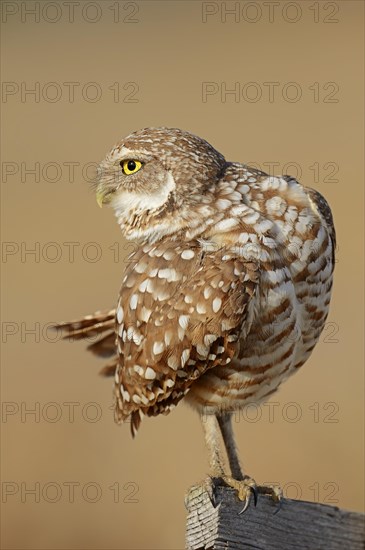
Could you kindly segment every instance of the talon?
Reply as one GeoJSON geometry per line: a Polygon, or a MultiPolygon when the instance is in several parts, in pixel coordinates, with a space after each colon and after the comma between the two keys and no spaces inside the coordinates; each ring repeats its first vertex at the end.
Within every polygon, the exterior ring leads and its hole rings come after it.
{"type": "Polygon", "coordinates": [[[225,476],[222,478],[226,485],[232,488],[237,492],[237,496],[241,501],[245,502],[243,509],[238,513],[241,514],[245,512],[249,506],[252,495],[253,497],[255,507],[257,504],[258,492],[256,487],[256,483],[253,479],[246,475],[242,480],[237,480],[229,476],[225,476]]]}
{"type": "Polygon", "coordinates": [[[253,496],[254,501],[254,505],[255,507],[257,506],[258,496],[259,493],[258,488],[254,479],[250,478],[249,476],[245,476],[243,482],[244,480],[245,485],[249,488],[253,496]]]}
{"type": "Polygon", "coordinates": [[[257,505],[258,497],[258,491],[256,486],[251,488],[254,500],[254,504],[256,508],[257,505]]]}
{"type": "Polygon", "coordinates": [[[281,510],[282,506],[282,500],[280,499],[277,504],[277,506],[274,512],[273,511],[273,515],[275,515],[281,510]]]}
{"type": "Polygon", "coordinates": [[[275,515],[280,511],[282,504],[282,497],[283,495],[282,490],[280,487],[273,485],[263,485],[261,486],[257,486],[257,489],[258,493],[263,494],[269,496],[273,499],[273,501],[277,503],[277,506],[273,514],[274,515],[275,515]]]}
{"type": "Polygon", "coordinates": [[[243,508],[239,513],[239,515],[243,514],[247,509],[249,506],[250,497],[248,497],[247,499],[246,497],[246,501],[245,504],[243,508]]]}

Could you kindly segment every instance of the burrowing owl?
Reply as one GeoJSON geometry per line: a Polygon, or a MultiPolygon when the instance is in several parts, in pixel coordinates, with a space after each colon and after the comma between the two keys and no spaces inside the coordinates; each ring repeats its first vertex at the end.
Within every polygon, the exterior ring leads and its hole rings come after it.
{"type": "Polygon", "coordinates": [[[112,205],[124,237],[139,244],[137,250],[131,254],[123,280],[116,309],[88,316],[81,320],[60,325],[66,332],[66,337],[81,338],[100,333],[104,337],[88,347],[99,356],[114,356],[103,372],[115,376],[115,416],[118,424],[129,418],[134,435],[143,417],[169,413],[183,397],[201,414],[210,456],[211,474],[239,488],[241,498],[246,498],[255,485],[242,474],[232,434],[231,412],[251,403],[259,403],[269,398],[286,378],[295,372],[308,358],[318,340],[328,314],[334,265],[335,233],[331,212],[327,202],[317,191],[304,187],[290,176],[274,177],[240,163],[229,162],[206,141],[181,129],[147,128],[131,134],[115,146],[100,165],[100,180],[96,189],[97,203],[112,205]],[[224,440],[232,475],[224,471],[218,443],[219,428],[224,440]]]}

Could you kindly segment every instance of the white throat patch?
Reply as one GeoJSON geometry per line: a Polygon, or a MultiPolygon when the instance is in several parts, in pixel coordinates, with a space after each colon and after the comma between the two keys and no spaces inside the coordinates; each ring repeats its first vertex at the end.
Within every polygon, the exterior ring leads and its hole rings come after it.
{"type": "Polygon", "coordinates": [[[148,194],[142,194],[126,190],[117,191],[111,202],[111,204],[115,211],[117,216],[123,215],[133,211],[143,212],[144,211],[157,209],[164,205],[168,198],[170,192],[176,189],[176,184],[172,174],[168,172],[167,180],[163,188],[154,193],[148,194]]]}

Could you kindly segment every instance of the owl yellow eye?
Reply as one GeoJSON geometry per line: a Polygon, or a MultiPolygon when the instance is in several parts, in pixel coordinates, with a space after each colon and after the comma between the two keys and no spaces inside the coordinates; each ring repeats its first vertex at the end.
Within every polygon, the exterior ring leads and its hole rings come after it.
{"type": "Polygon", "coordinates": [[[141,169],[142,165],[141,161],[135,160],[125,160],[120,162],[120,164],[124,173],[124,174],[129,175],[133,174],[137,172],[141,169]]]}

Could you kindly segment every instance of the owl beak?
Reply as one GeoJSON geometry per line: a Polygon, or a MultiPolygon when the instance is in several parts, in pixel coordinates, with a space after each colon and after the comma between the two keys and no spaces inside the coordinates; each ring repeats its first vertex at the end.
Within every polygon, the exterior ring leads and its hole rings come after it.
{"type": "Polygon", "coordinates": [[[104,189],[99,188],[96,192],[96,201],[101,209],[103,205],[108,204],[110,203],[112,198],[113,192],[109,191],[107,191],[104,189]]]}
{"type": "Polygon", "coordinates": [[[103,204],[103,193],[101,191],[97,191],[96,196],[96,200],[99,207],[102,208],[103,204]]]}

